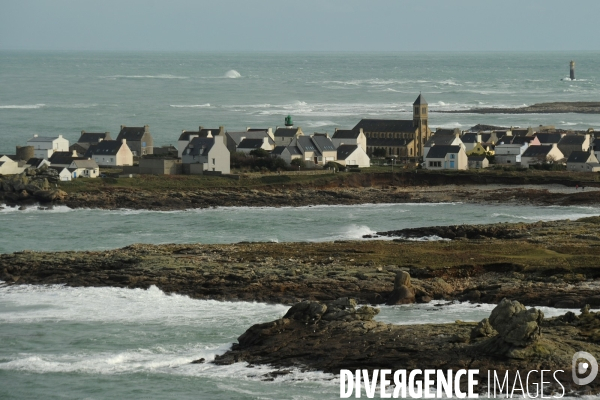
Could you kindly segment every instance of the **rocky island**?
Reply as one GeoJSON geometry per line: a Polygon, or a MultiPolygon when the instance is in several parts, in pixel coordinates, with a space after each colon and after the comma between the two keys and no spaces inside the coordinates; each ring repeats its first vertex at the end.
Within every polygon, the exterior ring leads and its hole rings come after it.
{"type": "Polygon", "coordinates": [[[475,108],[464,110],[435,111],[441,113],[464,113],[487,114],[541,114],[564,113],[596,114],[600,114],[600,102],[552,102],[550,103],[540,103],[529,106],[513,108],[475,108]]]}

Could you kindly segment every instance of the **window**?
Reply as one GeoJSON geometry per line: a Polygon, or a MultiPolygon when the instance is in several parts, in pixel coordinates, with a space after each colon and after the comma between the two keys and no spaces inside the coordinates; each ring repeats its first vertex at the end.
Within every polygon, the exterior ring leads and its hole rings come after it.
{"type": "Polygon", "coordinates": [[[455,166],[455,162],[454,161],[450,161],[450,168],[454,168],[455,166]]]}
{"type": "Polygon", "coordinates": [[[455,159],[455,155],[454,154],[450,154],[450,159],[455,159]]]}
{"type": "Polygon", "coordinates": [[[429,166],[432,167],[441,167],[441,161],[429,161],[429,166]]]}
{"type": "Polygon", "coordinates": [[[426,107],[423,107],[422,110],[422,114],[426,114],[427,110],[426,107]]]}
{"type": "Polygon", "coordinates": [[[214,166],[215,162],[215,158],[212,159],[212,163],[214,166]]]}
{"type": "Polygon", "coordinates": [[[414,111],[416,116],[417,115],[419,114],[419,107],[415,107],[414,111]]]}

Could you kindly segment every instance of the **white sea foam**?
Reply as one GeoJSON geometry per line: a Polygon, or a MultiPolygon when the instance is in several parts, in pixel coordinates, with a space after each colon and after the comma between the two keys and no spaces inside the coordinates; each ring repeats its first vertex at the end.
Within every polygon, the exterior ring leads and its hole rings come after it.
{"type": "Polygon", "coordinates": [[[225,78],[229,78],[234,79],[242,77],[240,73],[238,71],[234,70],[230,70],[226,72],[223,77],[225,78]]]}
{"type": "MultiPolygon", "coordinates": [[[[481,321],[483,319],[489,317],[490,313],[497,306],[494,304],[481,304],[466,302],[459,302],[433,301],[426,304],[418,304],[391,306],[379,306],[380,312],[375,318],[377,321],[402,325],[421,324],[444,323],[449,323],[458,320],[469,322],[481,321]]],[[[535,307],[543,312],[546,318],[562,315],[569,311],[579,313],[579,310],[554,308],[550,307],[535,307]]]]}
{"type": "Polygon", "coordinates": [[[31,105],[0,105],[0,109],[39,109],[45,106],[45,104],[35,104],[31,105]]]}
{"type": "Polygon", "coordinates": [[[63,205],[56,205],[51,207],[47,207],[38,205],[27,206],[21,211],[18,206],[9,206],[5,204],[0,204],[0,213],[26,213],[24,214],[41,212],[46,213],[62,213],[71,212],[75,211],[75,210],[63,205]]]}
{"type": "Polygon", "coordinates": [[[206,108],[211,107],[211,104],[209,103],[204,103],[206,104],[188,105],[170,105],[170,107],[177,108],[206,108]]]}
{"type": "Polygon", "coordinates": [[[269,305],[261,303],[235,302],[220,302],[212,300],[196,300],[180,295],[168,295],[154,286],[146,290],[141,289],[101,288],[75,288],[58,285],[43,286],[23,285],[0,288],[0,302],[11,302],[14,312],[4,312],[0,314],[0,320],[4,323],[16,323],[54,321],[103,322],[131,323],[140,322],[148,323],[152,322],[170,325],[200,326],[219,321],[225,326],[243,318],[249,325],[259,320],[272,319],[282,316],[289,307],[278,305],[269,305]],[[85,302],[80,301],[85,298],[85,302]]]}

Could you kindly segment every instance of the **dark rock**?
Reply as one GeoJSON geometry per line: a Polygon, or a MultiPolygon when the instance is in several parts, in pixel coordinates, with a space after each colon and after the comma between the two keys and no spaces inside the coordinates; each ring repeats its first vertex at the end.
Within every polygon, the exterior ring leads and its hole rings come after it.
{"type": "Polygon", "coordinates": [[[540,326],[544,316],[542,312],[534,308],[527,310],[520,302],[503,299],[500,303],[492,312],[489,318],[490,325],[498,332],[500,336],[505,342],[518,346],[527,346],[541,337],[541,330],[540,326]]]}

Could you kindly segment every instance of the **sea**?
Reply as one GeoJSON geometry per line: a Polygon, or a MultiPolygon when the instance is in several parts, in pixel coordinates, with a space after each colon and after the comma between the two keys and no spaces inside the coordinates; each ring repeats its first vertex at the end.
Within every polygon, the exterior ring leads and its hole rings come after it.
{"type": "MultiPolygon", "coordinates": [[[[34,135],[62,135],[73,143],[82,131],[110,132],[114,139],[121,125],[136,126],[149,125],[157,146],[174,144],[182,130],[223,127],[230,131],[280,126],[288,114],[306,134],[352,128],[361,118],[411,118],[411,104],[421,92],[430,104],[430,126],[466,129],[477,124],[524,127],[545,124],[567,129],[600,128],[600,116],[575,114],[509,115],[443,114],[441,110],[466,110],[472,107],[515,107],[548,101],[600,101],[600,52],[558,53],[171,53],[12,52],[2,51],[0,55],[0,154],[10,154],[34,135]],[[568,80],[569,60],[576,61],[576,81],[568,80]]],[[[196,300],[181,295],[166,295],[158,289],[86,288],[23,285],[13,286],[0,282],[0,399],[290,399],[339,399],[339,381],[335,375],[297,369],[272,379],[270,366],[190,364],[201,357],[208,361],[227,350],[249,326],[281,317],[288,309],[284,305],[196,300]]],[[[521,205],[480,205],[445,203],[261,208],[257,207],[226,207],[196,210],[168,211],[71,209],[60,206],[46,211],[33,206],[23,211],[0,204],[0,253],[23,251],[104,250],[136,243],[234,243],[242,241],[301,242],[363,239],[363,235],[410,227],[469,223],[528,222],[600,215],[600,207],[545,207],[521,205]]],[[[493,306],[466,303],[434,304],[382,307],[377,320],[397,324],[478,321],[488,316],[493,306]]],[[[545,315],[558,315],[568,311],[547,308],[545,315]]],[[[441,240],[433,236],[417,240],[441,240]]]]}

